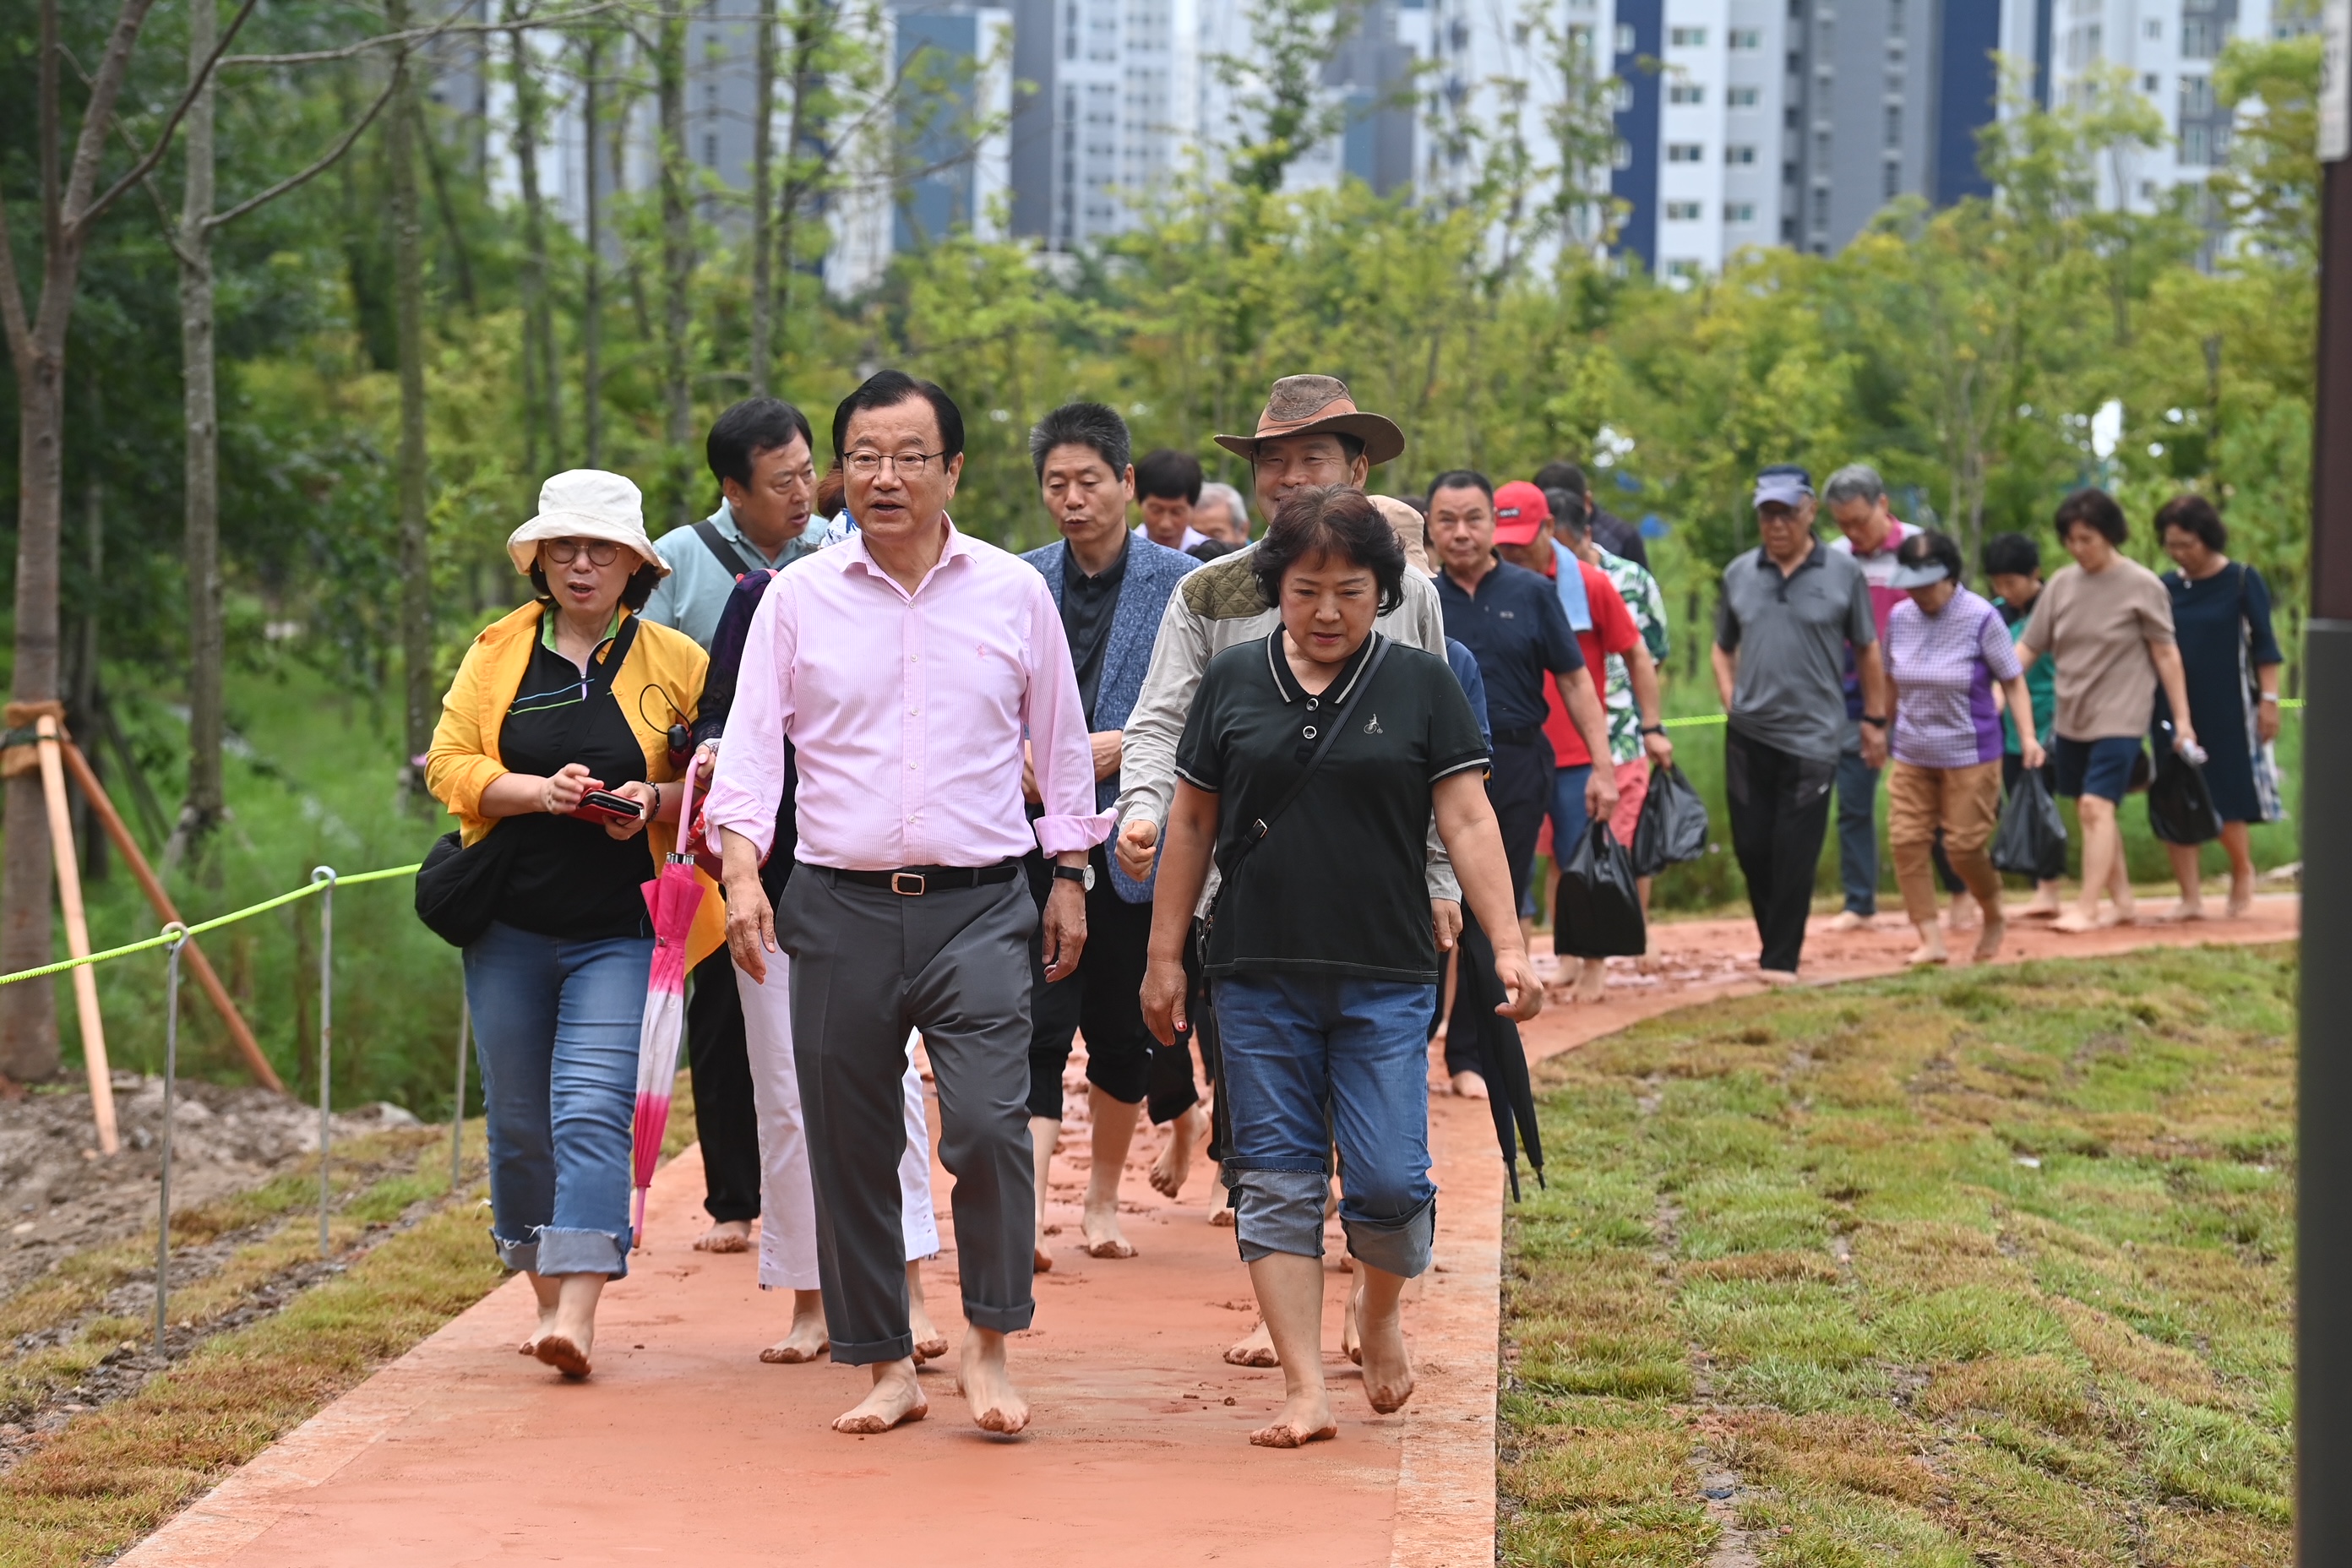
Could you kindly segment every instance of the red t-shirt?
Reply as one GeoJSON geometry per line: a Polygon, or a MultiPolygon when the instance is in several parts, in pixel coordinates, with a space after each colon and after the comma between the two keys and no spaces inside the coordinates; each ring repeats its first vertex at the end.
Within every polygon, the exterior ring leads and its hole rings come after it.
{"type": "MultiPolygon", "coordinates": [[[[1576,633],[1598,700],[1606,695],[1606,655],[1624,655],[1640,641],[1639,628],[1615,586],[1598,567],[1579,561],[1593,629],[1576,633]]],[[[1545,682],[1548,710],[1544,731],[1553,745],[1556,767],[1584,766],[1592,761],[1582,738],[1570,721],[1559,692],[1556,680],[1545,682]]]]}

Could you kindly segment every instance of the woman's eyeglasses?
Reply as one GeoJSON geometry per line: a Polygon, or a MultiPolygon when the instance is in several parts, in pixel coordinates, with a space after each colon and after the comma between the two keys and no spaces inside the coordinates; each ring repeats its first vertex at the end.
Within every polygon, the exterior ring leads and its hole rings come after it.
{"type": "Polygon", "coordinates": [[[605,567],[614,564],[622,547],[614,542],[561,539],[542,542],[541,549],[548,561],[558,565],[570,565],[584,551],[593,565],[605,567]]]}

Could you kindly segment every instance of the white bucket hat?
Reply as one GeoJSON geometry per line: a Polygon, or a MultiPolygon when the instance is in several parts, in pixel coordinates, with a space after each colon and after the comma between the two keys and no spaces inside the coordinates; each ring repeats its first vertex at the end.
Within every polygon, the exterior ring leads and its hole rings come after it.
{"type": "Polygon", "coordinates": [[[619,474],[595,469],[572,469],[552,476],[542,484],[538,514],[511,533],[506,547],[519,572],[527,575],[537,563],[539,543],[551,540],[574,538],[609,541],[625,546],[666,577],[671,569],[656,552],[644,529],[641,490],[633,481],[619,474]]]}

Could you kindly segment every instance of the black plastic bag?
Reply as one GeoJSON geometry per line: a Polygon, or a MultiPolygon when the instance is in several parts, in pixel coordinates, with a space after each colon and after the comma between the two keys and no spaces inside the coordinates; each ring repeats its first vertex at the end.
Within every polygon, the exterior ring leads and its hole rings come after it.
{"type": "Polygon", "coordinates": [[[2194,847],[2219,837],[2222,826],[2200,765],[2174,749],[2168,732],[2159,740],[2154,774],[2147,795],[2147,816],[2155,837],[2167,843],[2194,847]]]}
{"type": "Polygon", "coordinates": [[[2066,870],[2067,834],[2063,818],[2039,770],[2023,771],[2000,816],[1989,857],[1998,871],[2048,880],[2062,879],[2066,870]]]}
{"type": "Polygon", "coordinates": [[[1604,821],[1591,823],[1562,869],[1556,910],[1556,949],[1578,957],[1639,956],[1646,950],[1646,933],[1632,858],[1604,821]]]}
{"type": "Polygon", "coordinates": [[[1637,877],[1653,877],[1673,865],[1696,859],[1706,854],[1709,825],[1705,803],[1681,770],[1670,766],[1653,769],[1647,794],[1638,815],[1631,848],[1632,862],[1637,877]]]}

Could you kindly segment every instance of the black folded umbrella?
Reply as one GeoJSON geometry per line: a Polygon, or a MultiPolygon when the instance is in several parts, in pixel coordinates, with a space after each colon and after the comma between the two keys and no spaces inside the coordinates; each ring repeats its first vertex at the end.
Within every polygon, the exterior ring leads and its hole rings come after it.
{"type": "Polygon", "coordinates": [[[1456,1003],[1452,1028],[1475,1025],[1471,1051],[1486,1079],[1500,1152],[1509,1169],[1513,1201],[1518,1200],[1517,1153],[1522,1143],[1540,1187],[1543,1184],[1543,1156],[1524,1046],[1516,1023],[1493,1011],[1507,999],[1496,971],[1492,943],[1465,906],[1458,963],[1456,1003]]]}

